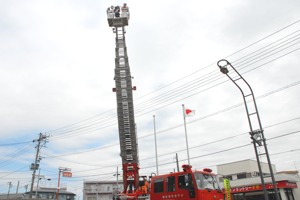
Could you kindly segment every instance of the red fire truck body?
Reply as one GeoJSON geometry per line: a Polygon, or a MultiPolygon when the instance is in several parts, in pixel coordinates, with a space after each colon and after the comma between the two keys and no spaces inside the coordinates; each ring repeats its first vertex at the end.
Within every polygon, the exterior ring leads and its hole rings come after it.
{"type": "Polygon", "coordinates": [[[152,177],[151,181],[150,196],[150,200],[189,200],[193,199],[198,200],[223,200],[223,194],[219,186],[216,175],[212,173],[210,169],[205,169],[202,171],[192,171],[191,166],[187,165],[183,165],[183,172],[178,172],[156,176],[152,177]]]}

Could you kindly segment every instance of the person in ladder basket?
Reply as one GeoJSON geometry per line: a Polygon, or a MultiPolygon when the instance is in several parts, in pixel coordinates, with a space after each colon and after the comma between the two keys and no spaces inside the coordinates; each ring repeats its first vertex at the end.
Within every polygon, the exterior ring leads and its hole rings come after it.
{"type": "Polygon", "coordinates": [[[122,17],[127,17],[129,21],[130,16],[129,11],[129,7],[127,6],[127,2],[126,4],[125,2],[121,8],[122,13],[122,17]]]}
{"type": "Polygon", "coordinates": [[[120,7],[119,6],[115,6],[114,10],[115,16],[116,17],[120,17],[120,7]]]}

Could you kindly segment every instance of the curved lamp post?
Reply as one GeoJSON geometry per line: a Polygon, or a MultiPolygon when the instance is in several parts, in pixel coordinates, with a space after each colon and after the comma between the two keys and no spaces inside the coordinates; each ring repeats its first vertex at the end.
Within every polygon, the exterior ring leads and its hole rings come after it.
{"type": "Polygon", "coordinates": [[[249,133],[251,137],[255,152],[261,181],[264,193],[265,200],[269,200],[269,199],[265,184],[259,156],[264,155],[266,156],[268,164],[274,190],[276,200],[280,200],[279,197],[272,167],[264,135],[257,107],[254,95],[252,89],[248,83],[241,75],[232,65],[228,60],[222,59],[217,64],[221,72],[227,76],[238,88],[242,94],[247,115],[250,131],[249,133]],[[258,153],[258,147],[262,146],[264,147],[264,153],[258,153]],[[233,69],[232,73],[229,75],[229,67],[233,69]],[[248,104],[253,103],[252,106],[248,104]]]}

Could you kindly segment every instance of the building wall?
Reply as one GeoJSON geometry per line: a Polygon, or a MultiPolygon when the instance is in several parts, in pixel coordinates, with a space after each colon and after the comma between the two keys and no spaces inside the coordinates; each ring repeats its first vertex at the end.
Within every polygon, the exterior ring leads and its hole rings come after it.
{"type": "MultiPolygon", "coordinates": [[[[32,196],[34,198],[43,199],[47,199],[51,200],[52,199],[56,199],[56,188],[39,188],[37,192],[34,190],[32,196]],[[38,195],[36,198],[36,194],[38,195]]],[[[66,188],[61,188],[59,194],[58,199],[61,200],[74,200],[76,195],[74,193],[70,192],[68,192],[66,188]]],[[[29,193],[28,191],[25,195],[25,198],[29,197],[29,193]]]]}
{"type": "MultiPolygon", "coordinates": [[[[230,182],[231,188],[236,191],[236,189],[240,188],[242,190],[235,195],[245,195],[249,196],[249,199],[258,198],[254,195],[263,195],[262,191],[251,191],[251,189],[247,190],[242,189],[251,187],[250,188],[257,185],[261,185],[261,181],[259,176],[257,162],[254,160],[242,160],[244,161],[235,162],[221,165],[217,166],[218,173],[226,177],[232,177],[230,182]],[[244,173],[246,176],[239,176],[244,173]]],[[[294,173],[287,173],[293,171],[288,171],[283,173],[281,172],[277,173],[276,169],[274,165],[272,165],[274,176],[276,182],[283,181],[287,181],[291,183],[296,183],[299,188],[291,188],[287,185],[286,188],[277,188],[283,200],[288,200],[287,196],[287,191],[291,191],[288,194],[293,194],[295,200],[300,200],[300,179],[297,171],[294,173]]],[[[263,173],[269,174],[269,169],[267,163],[261,163],[263,173]]],[[[264,179],[265,183],[272,183],[271,176],[264,179]]],[[[221,178],[220,182],[222,186],[222,179],[221,178]]]]}
{"type": "MultiPolygon", "coordinates": [[[[218,165],[217,168],[218,174],[223,175],[233,175],[232,178],[232,180],[234,180],[238,179],[238,174],[246,174],[246,177],[255,177],[259,175],[258,173],[259,171],[257,163],[257,161],[253,160],[242,160],[244,161],[240,161],[226,164],[218,165]]],[[[267,163],[261,163],[262,171],[264,173],[269,174],[269,168],[267,163]]],[[[277,171],[275,165],[272,165],[273,172],[276,173],[277,171]]]]}
{"type": "Polygon", "coordinates": [[[84,183],[83,196],[83,200],[109,200],[113,199],[113,194],[117,192],[118,191],[123,191],[123,183],[119,181],[118,185],[116,181],[85,181],[84,183]]]}
{"type": "MultiPolygon", "coordinates": [[[[48,200],[55,199],[56,197],[56,188],[53,188],[39,187],[37,191],[35,190],[38,188],[34,188],[33,192],[32,193],[32,199],[48,200]],[[37,193],[37,197],[36,195],[37,193]]],[[[12,193],[8,195],[7,193],[3,194],[0,194],[0,199],[2,200],[7,199],[12,200],[19,199],[25,200],[29,199],[30,192],[24,192],[26,193],[22,193],[14,194],[12,193]]],[[[61,188],[59,195],[59,200],[74,200],[76,195],[76,194],[67,191],[67,188],[61,188]]]]}

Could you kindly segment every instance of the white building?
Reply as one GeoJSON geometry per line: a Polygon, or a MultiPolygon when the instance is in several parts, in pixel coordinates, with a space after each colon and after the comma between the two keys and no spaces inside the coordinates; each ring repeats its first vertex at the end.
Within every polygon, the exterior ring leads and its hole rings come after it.
{"type": "Polygon", "coordinates": [[[117,185],[117,181],[84,181],[83,192],[83,200],[112,200],[114,195],[115,194],[121,191],[123,191],[123,184],[120,180],[117,185]]]}
{"type": "MultiPolygon", "coordinates": [[[[253,160],[244,160],[242,161],[235,162],[219,165],[217,167],[217,171],[221,176],[230,180],[231,192],[235,200],[247,200],[254,199],[258,200],[263,199],[263,192],[258,168],[257,161],[253,160]]],[[[281,200],[296,200],[300,199],[300,190],[297,185],[300,181],[298,171],[278,172],[277,173],[275,165],[272,165],[274,176],[278,190],[281,200]]],[[[270,199],[274,199],[273,187],[271,177],[265,178],[264,179],[267,191],[270,199]]],[[[262,171],[265,177],[269,175],[268,163],[261,163],[262,171]]],[[[222,183],[222,178],[220,178],[220,182],[222,183]]]]}

